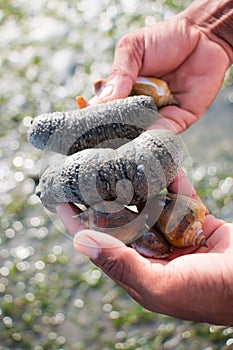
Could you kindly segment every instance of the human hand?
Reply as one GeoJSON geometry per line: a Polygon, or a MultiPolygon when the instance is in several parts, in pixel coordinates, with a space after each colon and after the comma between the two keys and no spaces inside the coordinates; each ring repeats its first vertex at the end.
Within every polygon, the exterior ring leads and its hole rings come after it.
{"type": "Polygon", "coordinates": [[[107,82],[107,86],[98,97],[94,97],[91,103],[102,103],[112,99],[121,98],[128,96],[138,75],[145,76],[153,76],[166,81],[175,98],[179,104],[178,106],[167,106],[159,110],[160,114],[165,117],[162,121],[163,125],[168,128],[172,128],[178,133],[182,132],[201,117],[213,101],[221,86],[226,70],[230,66],[230,61],[228,53],[224,46],[220,45],[219,41],[215,41],[212,36],[208,36],[203,29],[190,23],[187,16],[186,12],[181,13],[169,20],[158,23],[152,26],[145,27],[133,33],[128,34],[121,39],[116,48],[114,61],[107,82]]]}
{"type": "MultiPolygon", "coordinates": [[[[141,256],[133,249],[126,246],[115,238],[103,233],[87,230],[73,217],[80,212],[73,204],[59,204],[56,209],[67,228],[74,236],[74,246],[76,250],[86,255],[113,280],[117,283],[140,304],[151,311],[173,316],[182,319],[225,325],[233,324],[233,224],[228,224],[207,213],[203,227],[209,248],[202,248],[191,247],[183,249],[176,248],[167,259],[148,259],[141,256]]],[[[181,172],[168,189],[172,192],[188,195],[199,200],[188,179],[181,172]]]]}

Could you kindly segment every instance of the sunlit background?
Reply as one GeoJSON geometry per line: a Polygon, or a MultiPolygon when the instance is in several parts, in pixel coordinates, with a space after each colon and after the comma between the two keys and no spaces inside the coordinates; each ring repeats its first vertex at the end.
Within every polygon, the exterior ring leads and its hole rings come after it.
{"type": "MultiPolygon", "coordinates": [[[[140,307],[84,257],[73,250],[71,240],[60,231],[56,217],[50,220],[34,193],[39,173],[41,152],[34,149],[27,141],[26,133],[32,117],[41,113],[58,110],[76,109],[74,97],[83,94],[87,99],[93,95],[92,80],[108,75],[116,43],[123,34],[167,18],[188,5],[191,1],[173,0],[94,0],[90,1],[64,0],[0,0],[0,64],[0,112],[0,156],[0,230],[0,349],[37,350],[131,349],[136,350],[159,349],[202,349],[208,350],[233,349],[233,327],[221,327],[182,321],[148,312],[140,307]]],[[[192,179],[201,197],[210,210],[218,216],[229,221],[233,221],[233,143],[232,139],[233,121],[233,97],[232,72],[228,71],[224,87],[207,113],[198,123],[182,135],[190,155],[184,167],[192,170],[192,179]]]]}

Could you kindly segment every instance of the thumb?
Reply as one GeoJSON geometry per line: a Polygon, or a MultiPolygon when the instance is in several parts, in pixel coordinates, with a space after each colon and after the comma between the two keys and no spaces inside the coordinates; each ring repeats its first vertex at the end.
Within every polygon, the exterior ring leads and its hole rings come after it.
{"type": "Polygon", "coordinates": [[[140,255],[133,249],[126,246],[116,238],[104,233],[88,230],[82,230],[74,237],[74,246],[76,250],[86,255],[113,280],[126,290],[127,293],[141,305],[149,310],[161,313],[168,313],[167,304],[168,300],[172,299],[169,292],[169,286],[171,286],[170,290],[173,291],[174,282],[169,271],[166,267],[167,261],[158,259],[147,259],[140,255]]]}
{"type": "Polygon", "coordinates": [[[78,232],[74,238],[73,244],[75,249],[81,253],[87,256],[111,278],[127,290],[131,288],[135,291],[140,290],[141,292],[142,286],[145,282],[145,264],[150,264],[150,261],[141,256],[133,249],[126,246],[119,240],[107,234],[90,230],[83,230],[78,232]]]}

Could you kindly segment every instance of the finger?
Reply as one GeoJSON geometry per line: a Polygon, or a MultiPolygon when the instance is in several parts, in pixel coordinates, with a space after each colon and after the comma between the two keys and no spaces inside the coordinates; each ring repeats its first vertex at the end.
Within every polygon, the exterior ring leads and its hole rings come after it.
{"type": "MultiPolygon", "coordinates": [[[[217,218],[211,214],[207,214],[203,225],[203,229],[207,238],[211,237],[221,226],[225,224],[225,221],[222,220],[217,218]]],[[[212,247],[213,245],[213,241],[212,244],[208,239],[207,241],[209,246],[209,251],[212,247]]],[[[218,239],[220,238],[218,237],[217,237],[218,239]]]]}
{"type": "Polygon", "coordinates": [[[91,102],[92,104],[97,102],[106,102],[111,99],[122,98],[126,97],[130,94],[133,85],[140,70],[141,69],[144,55],[144,35],[142,29],[135,32],[128,34],[121,38],[116,47],[114,59],[109,76],[107,80],[105,88],[100,92],[102,93],[91,102]]]}
{"type": "MultiPolygon", "coordinates": [[[[189,111],[177,106],[168,106],[161,108],[159,111],[160,117],[155,123],[150,126],[150,129],[159,128],[157,127],[162,127],[173,131],[174,133],[179,134],[186,130],[186,129],[197,121],[200,117],[189,111]]],[[[179,95],[177,98],[174,94],[175,99],[179,102],[179,95]]]]}
{"type": "Polygon", "coordinates": [[[168,191],[172,193],[179,194],[201,201],[201,200],[197,194],[191,182],[187,176],[186,176],[185,172],[181,169],[178,174],[173,181],[168,187],[168,191]]]}
{"type": "Polygon", "coordinates": [[[74,204],[70,203],[58,203],[57,206],[57,212],[62,221],[67,229],[73,236],[79,231],[85,228],[85,226],[84,225],[80,223],[81,222],[74,217],[78,215],[82,211],[78,209],[74,204]]]}

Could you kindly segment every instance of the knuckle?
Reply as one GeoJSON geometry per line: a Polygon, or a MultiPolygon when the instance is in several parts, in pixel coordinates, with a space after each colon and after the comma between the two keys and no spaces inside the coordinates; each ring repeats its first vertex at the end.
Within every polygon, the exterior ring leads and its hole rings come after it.
{"type": "Polygon", "coordinates": [[[131,33],[127,34],[120,39],[116,47],[116,52],[127,51],[125,52],[128,56],[129,63],[136,62],[137,66],[141,66],[144,53],[145,46],[144,43],[144,36],[143,32],[140,30],[133,33],[131,33]]]}
{"type": "Polygon", "coordinates": [[[131,33],[129,33],[125,35],[121,38],[120,39],[117,45],[117,48],[126,47],[141,47],[142,43],[142,37],[141,32],[139,29],[138,31],[131,33]]]}
{"type": "Polygon", "coordinates": [[[123,48],[128,46],[129,45],[133,42],[135,38],[135,34],[133,33],[129,33],[120,38],[117,44],[116,48],[119,49],[123,47],[123,48]]]}

